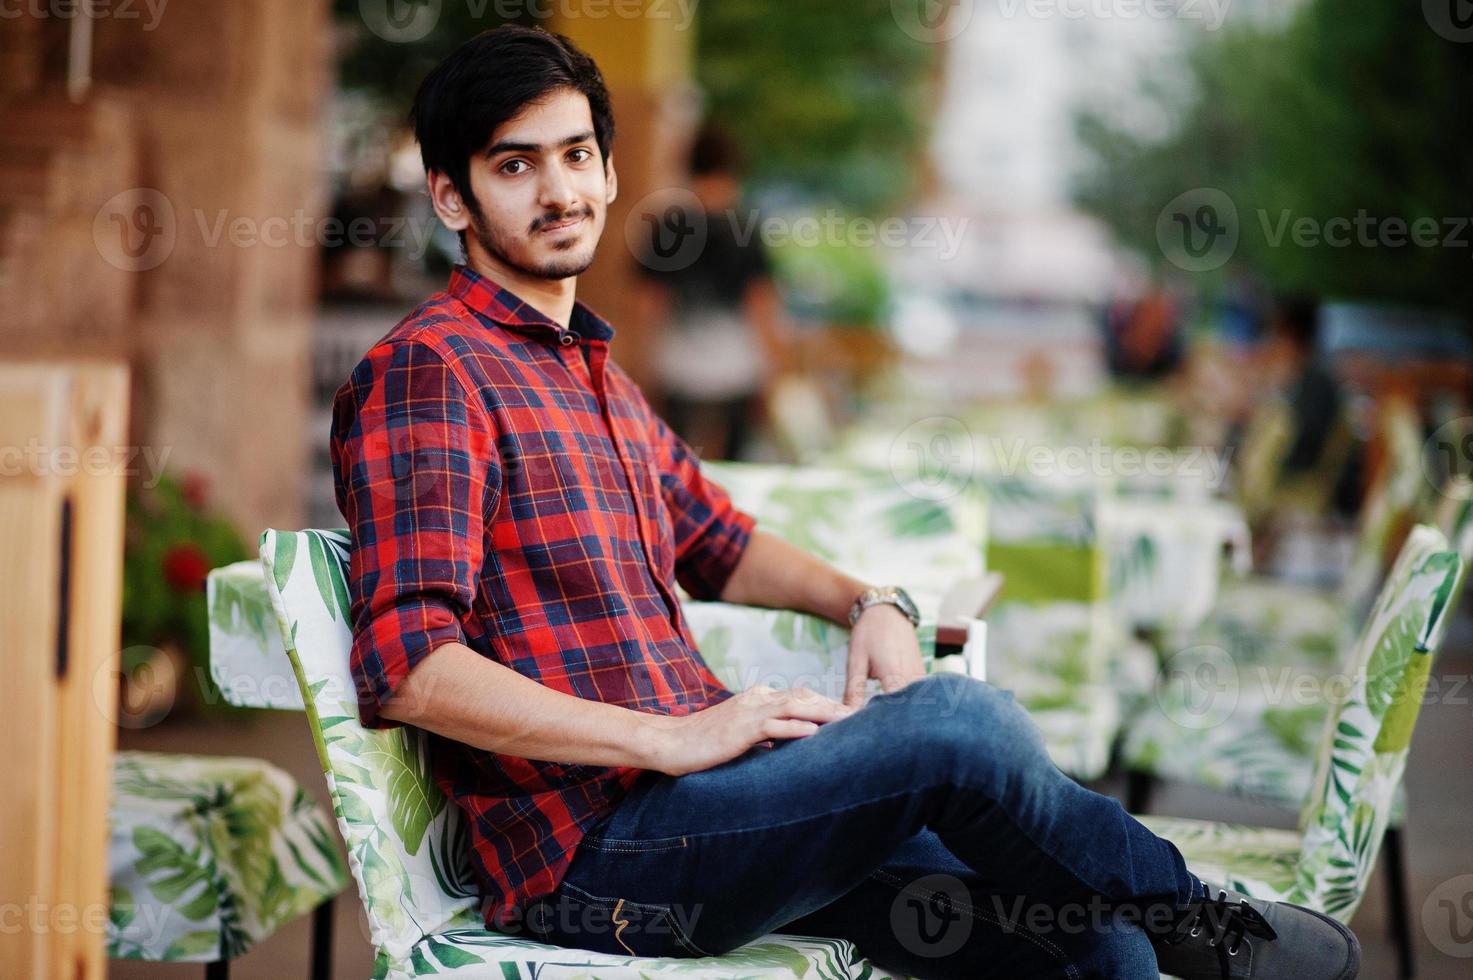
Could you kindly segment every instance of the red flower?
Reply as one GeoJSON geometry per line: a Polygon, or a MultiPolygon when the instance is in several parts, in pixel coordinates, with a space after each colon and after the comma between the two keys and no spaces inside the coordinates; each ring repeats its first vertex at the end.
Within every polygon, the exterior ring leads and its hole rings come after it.
{"type": "Polygon", "coordinates": [[[164,554],[162,562],[165,580],[177,592],[185,594],[204,591],[209,570],[209,562],[207,557],[197,545],[190,543],[172,546],[164,554]]]}
{"type": "Polygon", "coordinates": [[[208,479],[203,475],[197,472],[190,472],[183,477],[180,484],[181,493],[187,502],[196,510],[203,510],[207,498],[208,488],[208,479]]]}

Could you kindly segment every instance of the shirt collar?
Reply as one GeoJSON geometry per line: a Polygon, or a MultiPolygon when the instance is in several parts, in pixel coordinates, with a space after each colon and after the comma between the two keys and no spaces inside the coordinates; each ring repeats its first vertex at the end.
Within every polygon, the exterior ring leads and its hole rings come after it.
{"type": "Polygon", "coordinates": [[[496,323],[550,344],[571,345],[585,340],[610,341],[615,330],[604,319],[580,301],[575,301],[567,329],[540,311],[497,283],[463,265],[456,265],[451,272],[448,292],[477,314],[496,323]]]}

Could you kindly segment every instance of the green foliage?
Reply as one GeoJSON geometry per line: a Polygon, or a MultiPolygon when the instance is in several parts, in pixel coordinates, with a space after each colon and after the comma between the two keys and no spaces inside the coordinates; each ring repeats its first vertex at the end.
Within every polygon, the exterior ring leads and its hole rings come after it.
{"type": "Polygon", "coordinates": [[[701,5],[695,73],[708,98],[710,115],[722,121],[746,147],[756,183],[796,186],[820,198],[832,197],[861,211],[874,211],[903,200],[910,191],[928,113],[928,77],[939,48],[915,40],[897,27],[888,0],[786,4],[763,0],[726,0],[701,5]]]}
{"type": "MultiPolygon", "coordinates": [[[[129,486],[127,497],[123,577],[122,648],[154,648],[177,643],[197,669],[192,680],[209,685],[202,703],[210,707],[223,703],[208,678],[209,634],[204,572],[249,557],[244,542],[232,523],[204,512],[199,479],[180,480],[166,476],[154,487],[129,486]]],[[[134,667],[124,657],[124,670],[134,667]]]]}
{"type": "Polygon", "coordinates": [[[1282,28],[1239,22],[1202,37],[1190,55],[1188,78],[1152,81],[1140,98],[1170,123],[1170,137],[1143,139],[1101,112],[1080,118],[1078,132],[1094,163],[1077,188],[1080,204],[1106,222],[1119,239],[1159,265],[1164,261],[1155,238],[1156,217],[1171,198],[1198,187],[1218,187],[1235,202],[1241,235],[1233,262],[1200,278],[1207,287],[1234,270],[1252,270],[1277,289],[1308,289],[1353,299],[1402,301],[1473,311],[1473,277],[1466,274],[1473,232],[1464,226],[1461,247],[1440,244],[1468,214],[1473,195],[1473,129],[1460,122],[1466,95],[1473,87],[1473,46],[1448,42],[1429,29],[1419,6],[1366,0],[1308,0],[1282,28]],[[1360,242],[1352,224],[1347,245],[1296,245],[1291,222],[1308,218],[1318,230],[1333,218],[1354,222],[1362,214],[1375,221],[1431,219],[1437,223],[1438,246],[1360,242]]]}

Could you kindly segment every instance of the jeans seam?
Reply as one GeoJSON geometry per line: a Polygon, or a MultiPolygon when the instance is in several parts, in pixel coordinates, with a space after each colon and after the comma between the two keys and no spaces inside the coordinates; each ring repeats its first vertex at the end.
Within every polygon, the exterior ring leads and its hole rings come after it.
{"type": "MultiPolygon", "coordinates": [[[[566,881],[560,886],[560,890],[576,892],[574,900],[599,906],[607,910],[611,910],[620,904],[662,917],[669,928],[677,943],[696,957],[708,957],[714,955],[695,945],[680,926],[668,905],[635,902],[627,899],[598,896],[566,881]]],[[[634,958],[643,958],[631,951],[634,958]]]]}
{"type": "Polygon", "coordinates": [[[683,849],[689,846],[687,836],[659,838],[643,841],[635,839],[605,838],[586,835],[579,844],[595,850],[617,853],[652,853],[683,849]]]}
{"type": "MultiPolygon", "coordinates": [[[[1021,928],[1011,923],[1006,924],[998,917],[979,909],[969,901],[966,904],[966,913],[975,920],[993,925],[1004,931],[1030,941],[1062,963],[1069,977],[1078,977],[1078,971],[1063,949],[1051,941],[1025,928],[1021,928]]],[[[907,884],[893,873],[880,868],[870,874],[869,877],[889,884],[900,892],[921,899],[929,898],[927,894],[907,884]]]]}

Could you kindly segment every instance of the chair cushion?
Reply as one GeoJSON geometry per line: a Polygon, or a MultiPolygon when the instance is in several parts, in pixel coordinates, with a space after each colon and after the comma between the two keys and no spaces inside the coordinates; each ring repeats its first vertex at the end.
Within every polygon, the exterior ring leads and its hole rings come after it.
{"type": "Polygon", "coordinates": [[[110,818],[111,911],[107,934],[110,958],[203,962],[233,959],[283,925],[335,896],[348,886],[348,875],[327,815],[284,771],[260,759],[166,754],[124,751],[114,756],[110,818]]]}
{"type": "Polygon", "coordinates": [[[501,935],[469,922],[425,938],[404,959],[394,960],[382,952],[375,963],[373,980],[403,980],[430,975],[455,977],[459,980],[572,980],[596,976],[602,980],[640,980],[661,975],[714,980],[735,977],[807,978],[864,978],[878,980],[889,976],[864,960],[847,940],[770,934],[722,956],[699,958],[634,958],[567,948],[501,935]]]}
{"type": "Polygon", "coordinates": [[[1300,834],[1292,831],[1174,818],[1140,817],[1141,822],[1151,831],[1175,844],[1181,852],[1188,868],[1201,879],[1239,891],[1253,897],[1276,901],[1289,899],[1294,895],[1301,844],[1300,834]]]}

